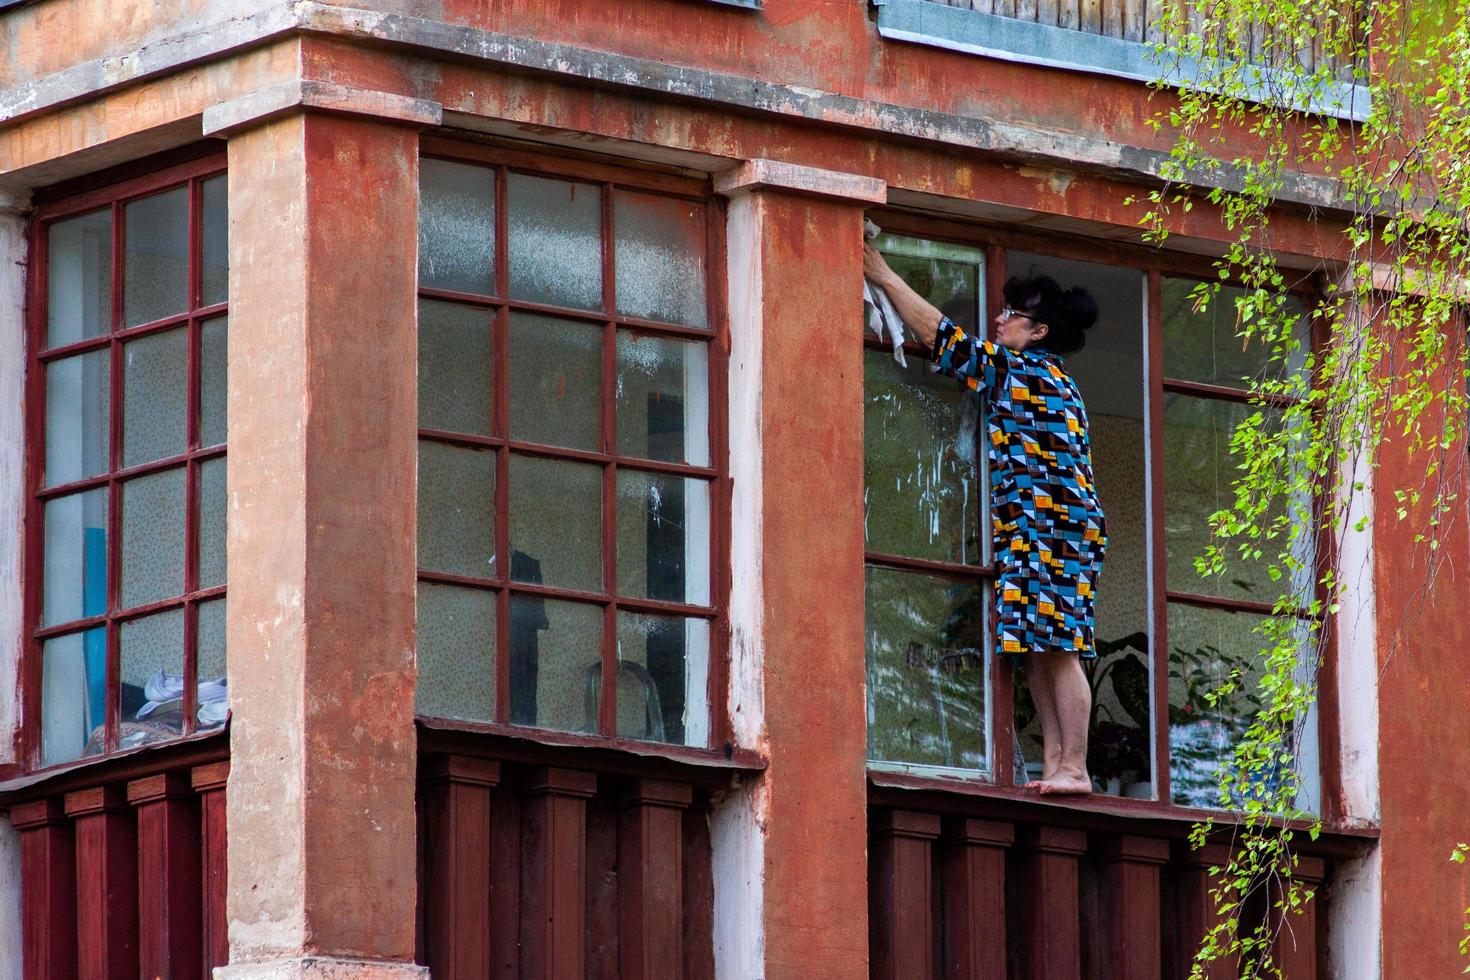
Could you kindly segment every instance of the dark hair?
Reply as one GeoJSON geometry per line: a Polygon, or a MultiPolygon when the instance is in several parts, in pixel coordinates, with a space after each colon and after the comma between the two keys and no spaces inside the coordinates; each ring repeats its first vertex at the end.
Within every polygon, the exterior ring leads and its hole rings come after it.
{"type": "Polygon", "coordinates": [[[1045,275],[1033,275],[1023,279],[1013,276],[1004,285],[1003,292],[1007,305],[1048,326],[1048,334],[1033,346],[1064,355],[1081,350],[1085,344],[1085,331],[1094,325],[1098,316],[1097,304],[1089,292],[1080,286],[1063,291],[1054,279],[1045,275]]]}

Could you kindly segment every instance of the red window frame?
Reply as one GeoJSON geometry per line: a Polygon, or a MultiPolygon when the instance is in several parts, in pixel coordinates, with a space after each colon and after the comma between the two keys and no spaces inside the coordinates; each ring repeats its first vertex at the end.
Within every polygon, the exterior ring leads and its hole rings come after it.
{"type": "MultiPolygon", "coordinates": [[[[203,322],[228,314],[228,301],[202,307],[202,182],[227,172],[224,153],[213,151],[173,166],[145,163],[128,169],[153,168],[134,177],[119,172],[94,178],[87,189],[57,188],[44,195],[31,220],[25,325],[26,347],[25,418],[24,655],[21,673],[21,756],[29,769],[41,768],[42,645],[47,639],[103,627],[106,646],[106,697],[104,744],[101,753],[43,768],[56,768],[105,759],[117,751],[121,719],[120,628],[125,622],[178,607],[184,610],[184,677],[194,678],[197,671],[197,624],[199,604],[226,596],[226,585],[199,589],[199,469],[202,463],[226,456],[226,444],[200,446],[200,365],[203,322]],[[185,473],[184,594],[136,606],[121,608],[122,486],[127,480],[183,466],[185,473]],[[185,452],[129,467],[122,466],[123,347],[128,341],[182,327],[188,330],[185,452]],[[102,486],[107,488],[107,612],[51,626],[43,626],[44,512],[46,501],[102,486]],[[47,349],[48,229],[55,222],[108,207],[112,216],[111,313],[108,330],[99,336],[47,349]],[[188,187],[188,235],[187,310],[178,314],[132,327],[124,327],[125,206],[130,202],[181,186],[188,187]],[[102,474],[45,488],[46,365],[61,358],[104,349],[109,351],[108,468],[102,474]]],[[[143,747],[161,748],[198,733],[197,683],[185,682],[180,736],[143,747]]]]}
{"type": "MultiPolygon", "coordinates": [[[[985,305],[988,324],[1005,304],[1001,289],[1008,275],[1007,252],[1011,250],[1092,263],[1108,263],[1142,274],[1147,291],[1144,360],[1146,458],[1143,478],[1149,495],[1147,549],[1151,646],[1154,800],[1093,796],[1064,801],[1064,805],[1121,812],[1176,813],[1189,820],[1201,810],[1172,803],[1169,781],[1168,670],[1167,606],[1170,601],[1226,611],[1269,615],[1274,604],[1211,596],[1167,587],[1166,575],[1163,398],[1165,392],[1250,404],[1251,394],[1243,389],[1168,378],[1164,372],[1161,285],[1164,276],[1220,281],[1213,259],[1076,236],[970,223],[900,211],[875,213],[875,219],[886,232],[985,249],[985,305]]],[[[1318,720],[1321,817],[1330,827],[1343,819],[1339,749],[1338,681],[1334,656],[1335,616],[1323,614],[1323,656],[1318,677],[1318,720]]],[[[1003,658],[991,656],[990,778],[973,790],[1003,796],[1018,793],[1011,764],[1015,741],[1013,712],[1003,706],[1014,705],[1013,673],[1003,658]]],[[[993,580],[993,569],[946,568],[934,563],[866,552],[868,564],[936,573],[982,581],[993,580]]],[[[929,788],[953,787],[953,780],[873,770],[884,784],[929,788]]],[[[1320,294],[1315,279],[1292,287],[1310,311],[1320,294]]],[[[1320,531],[1317,539],[1318,555],[1330,561],[1335,542],[1330,531],[1320,531]]],[[[1311,344],[1318,349],[1327,341],[1324,323],[1312,323],[1311,344]]],[[[884,343],[865,330],[864,348],[882,348],[884,343]]],[[[923,358],[929,354],[910,342],[904,349],[923,358]]]]}
{"type": "Polygon", "coordinates": [[[496,554],[510,556],[510,453],[602,466],[601,503],[602,591],[592,592],[512,580],[509,558],[497,564],[496,575],[485,578],[418,569],[418,580],[490,591],[496,595],[494,723],[434,718],[435,724],[459,729],[511,732],[553,742],[637,746],[670,754],[711,752],[728,745],[729,721],[726,707],[729,498],[726,370],[729,346],[724,286],[723,201],[712,193],[711,182],[674,173],[626,168],[579,156],[555,156],[489,144],[425,138],[420,156],[493,169],[495,206],[494,293],[466,293],[419,285],[417,297],[490,311],[494,373],[491,436],[418,428],[418,439],[494,451],[494,526],[496,554]],[[618,595],[616,533],[617,478],[619,467],[710,481],[710,602],[708,606],[618,595]],[[601,450],[595,452],[527,442],[509,437],[509,321],[511,312],[535,313],[601,326],[601,450]],[[513,594],[602,606],[601,678],[597,734],[577,733],[510,723],[510,599],[513,594]],[[696,747],[631,739],[617,735],[617,615],[621,611],[701,618],[710,621],[708,668],[709,746],[696,747]],[[514,172],[539,177],[597,183],[601,194],[601,310],[574,309],[509,297],[508,175],[514,172]],[[629,317],[617,312],[612,192],[620,188],[698,203],[704,209],[707,329],[629,317]],[[619,454],[616,441],[616,343],[619,330],[645,335],[704,342],[707,346],[710,466],[665,462],[619,454]]]}

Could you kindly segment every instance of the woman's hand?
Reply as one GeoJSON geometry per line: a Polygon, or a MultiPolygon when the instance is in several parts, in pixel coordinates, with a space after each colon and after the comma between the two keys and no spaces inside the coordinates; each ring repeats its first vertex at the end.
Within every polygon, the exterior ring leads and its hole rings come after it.
{"type": "Polygon", "coordinates": [[[865,241],[863,245],[863,254],[864,276],[881,286],[891,285],[896,276],[884,257],[870,242],[865,241]]]}
{"type": "Polygon", "coordinates": [[[869,243],[865,241],[863,255],[864,275],[886,292],[903,322],[913,331],[920,344],[925,347],[932,347],[941,318],[941,312],[906,284],[903,280],[888,264],[883,256],[869,243]]]}

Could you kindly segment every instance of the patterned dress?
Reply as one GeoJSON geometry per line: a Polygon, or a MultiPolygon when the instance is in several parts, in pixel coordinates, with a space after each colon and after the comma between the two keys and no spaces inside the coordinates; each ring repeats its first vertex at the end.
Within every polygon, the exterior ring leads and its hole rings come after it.
{"type": "Polygon", "coordinates": [[[933,356],[939,370],[954,377],[982,396],[988,439],[996,581],[998,649],[1017,663],[1032,651],[1075,650],[1083,659],[1094,659],[1094,599],[1107,540],[1104,514],[1095,492],[1086,414],[1079,391],[1056,353],[1040,350],[1017,351],[970,337],[946,317],[940,323],[933,356]]]}

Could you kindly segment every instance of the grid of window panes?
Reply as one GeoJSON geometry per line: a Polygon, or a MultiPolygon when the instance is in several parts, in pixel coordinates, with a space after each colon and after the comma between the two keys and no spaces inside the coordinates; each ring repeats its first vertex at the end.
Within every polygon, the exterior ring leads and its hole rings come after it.
{"type": "MultiPolygon", "coordinates": [[[[865,509],[868,756],[871,764],[921,770],[988,771],[990,610],[988,535],[982,463],[977,457],[978,403],[950,378],[930,372],[927,352],[908,344],[903,366],[865,322],[865,414],[865,509]]],[[[874,243],[903,278],[953,320],[971,331],[984,325],[984,251],[922,239],[885,235],[874,243]]]]}
{"type": "Polygon", "coordinates": [[[703,746],[711,742],[710,680],[715,618],[714,529],[720,450],[713,442],[711,393],[713,328],[708,287],[709,204],[703,199],[477,162],[426,157],[421,160],[419,256],[419,584],[417,712],[424,716],[703,746]]]}
{"type": "Polygon", "coordinates": [[[226,178],[217,165],[194,164],[175,182],[162,175],[146,190],[108,200],[92,196],[79,213],[64,202],[46,207],[38,227],[39,311],[34,320],[33,428],[43,444],[32,448],[33,525],[41,529],[31,546],[39,561],[39,592],[32,592],[34,660],[28,676],[40,699],[33,726],[33,761],[43,766],[166,740],[221,725],[226,717],[225,611],[227,244],[226,178]]]}
{"type": "MultiPolygon", "coordinates": [[[[1237,334],[1237,288],[1225,286],[1202,312],[1192,297],[1199,281],[1165,275],[1159,282],[1163,336],[1163,484],[1165,512],[1165,576],[1167,588],[1169,782],[1171,801],[1182,806],[1219,807],[1218,766],[1228,758],[1262,704],[1256,683],[1262,672],[1264,638],[1258,631],[1287,583],[1270,579],[1266,561],[1244,562],[1232,552],[1224,575],[1201,577],[1194,564],[1210,542],[1210,515],[1231,506],[1239,473],[1230,445],[1240,422],[1258,413],[1268,429],[1280,415],[1279,407],[1250,403],[1249,380],[1273,368],[1259,341],[1243,345],[1237,334]],[[1224,697],[1210,697],[1232,675],[1238,680],[1224,697]]],[[[1297,804],[1312,811],[1320,805],[1316,711],[1302,720],[1297,764],[1301,787],[1297,804]]],[[[1300,368],[1311,345],[1309,321],[1299,299],[1287,297],[1288,307],[1301,317],[1300,349],[1291,355],[1290,367],[1300,368]]],[[[1305,534],[1298,555],[1310,567],[1315,557],[1315,538],[1305,534]]]]}

